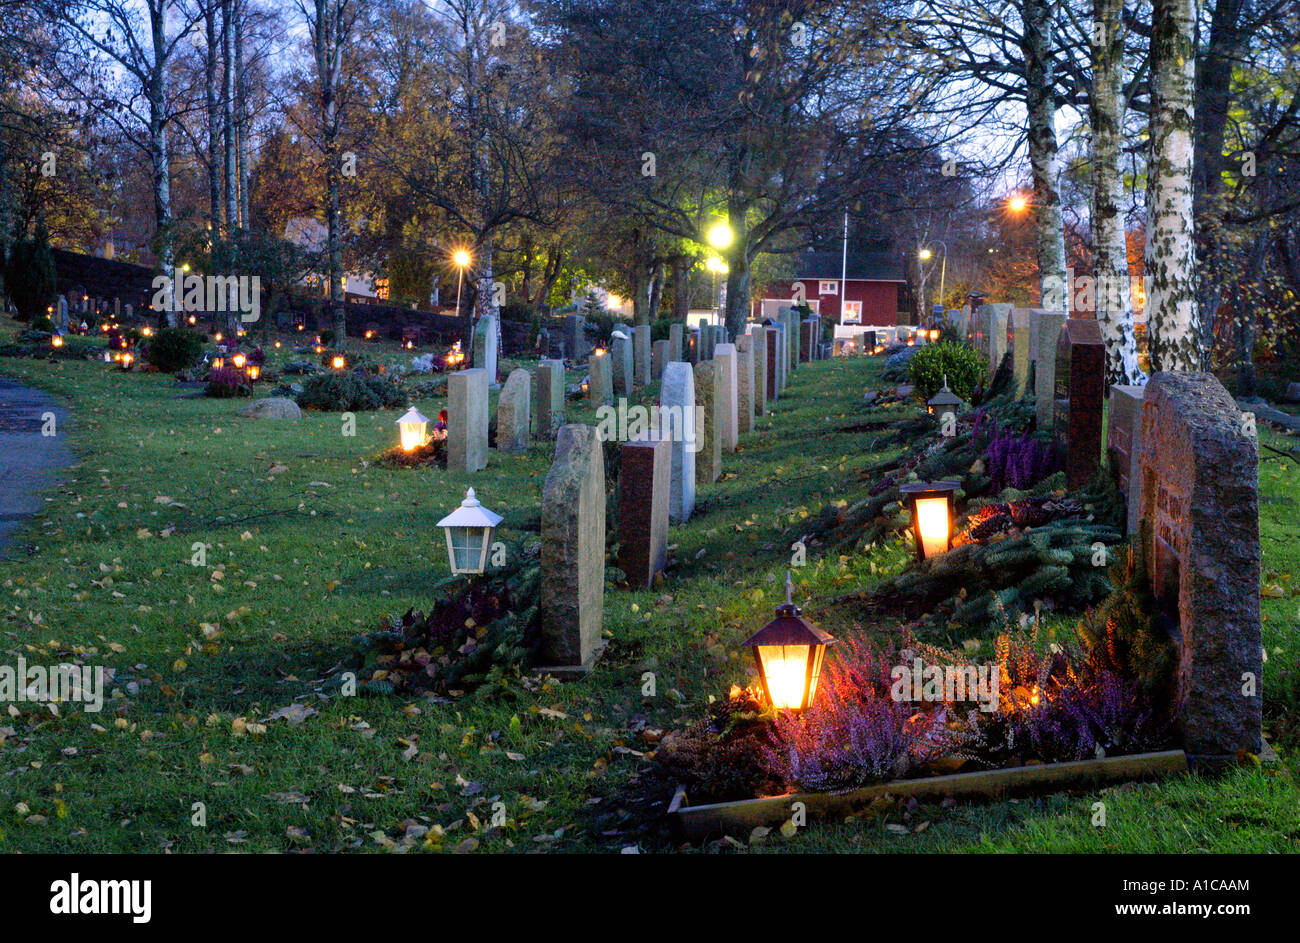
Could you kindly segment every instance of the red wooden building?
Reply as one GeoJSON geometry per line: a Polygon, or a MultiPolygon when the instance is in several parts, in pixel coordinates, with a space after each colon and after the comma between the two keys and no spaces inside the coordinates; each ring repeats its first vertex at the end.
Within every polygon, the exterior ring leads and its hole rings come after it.
{"type": "Polygon", "coordinates": [[[893,325],[899,323],[900,303],[904,301],[906,279],[902,261],[885,254],[849,253],[845,262],[840,251],[807,252],[799,257],[794,278],[769,284],[755,301],[753,315],[760,318],[770,316],[801,298],[824,319],[844,324],[893,325]]]}

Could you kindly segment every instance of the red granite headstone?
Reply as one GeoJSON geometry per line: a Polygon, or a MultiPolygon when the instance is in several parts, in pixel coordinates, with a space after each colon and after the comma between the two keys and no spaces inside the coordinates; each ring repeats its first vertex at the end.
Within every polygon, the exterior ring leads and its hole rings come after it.
{"type": "Polygon", "coordinates": [[[1258,444],[1256,434],[1218,379],[1207,373],[1155,373],[1144,390],[1138,444],[1142,530],[1152,589],[1163,612],[1174,621],[1179,658],[1176,713],[1184,748],[1197,766],[1220,766],[1239,762],[1241,753],[1259,754],[1262,748],[1262,655],[1259,587],[1261,560],[1258,520],[1258,444]]]}
{"type": "Polygon", "coordinates": [[[1105,350],[1098,323],[1094,320],[1066,319],[1058,339],[1055,375],[1054,445],[1058,462],[1066,471],[1067,487],[1074,489],[1087,485],[1098,471],[1102,444],[1101,433],[1106,382],[1105,371],[1105,350]]]}
{"type": "Polygon", "coordinates": [[[619,538],[619,566],[626,575],[629,585],[644,589],[652,584],[656,575],[663,571],[667,561],[667,535],[669,523],[669,493],[671,485],[671,442],[665,438],[647,437],[625,442],[622,447],[618,508],[619,538]]]}

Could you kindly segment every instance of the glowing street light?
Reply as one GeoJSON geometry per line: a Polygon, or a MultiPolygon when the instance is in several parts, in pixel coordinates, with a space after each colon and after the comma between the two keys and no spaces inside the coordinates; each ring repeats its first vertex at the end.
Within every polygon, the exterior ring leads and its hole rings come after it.
{"type": "Polygon", "coordinates": [[[714,256],[708,258],[706,262],[706,268],[711,272],[715,274],[725,274],[730,271],[728,264],[720,258],[714,256]]]}
{"type": "Polygon", "coordinates": [[[456,312],[458,317],[460,313],[461,297],[463,280],[465,269],[471,264],[472,258],[469,252],[464,249],[458,249],[453,254],[452,259],[458,270],[458,282],[456,312]]]}
{"type": "Polygon", "coordinates": [[[707,235],[708,242],[715,248],[720,249],[724,249],[730,246],[734,238],[734,234],[731,228],[727,222],[721,220],[716,223],[708,230],[707,235]]]}
{"type": "Polygon", "coordinates": [[[1022,194],[1015,194],[1008,198],[1006,205],[1007,209],[1011,212],[1017,214],[1024,212],[1029,207],[1029,201],[1027,197],[1022,194]]]}

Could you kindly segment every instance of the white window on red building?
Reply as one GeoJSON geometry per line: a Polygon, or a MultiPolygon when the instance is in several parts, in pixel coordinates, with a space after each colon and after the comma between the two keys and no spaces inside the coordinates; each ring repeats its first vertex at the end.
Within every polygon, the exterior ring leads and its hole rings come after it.
{"type": "Polygon", "coordinates": [[[838,295],[839,282],[832,280],[823,280],[819,282],[819,294],[824,295],[838,295]]]}

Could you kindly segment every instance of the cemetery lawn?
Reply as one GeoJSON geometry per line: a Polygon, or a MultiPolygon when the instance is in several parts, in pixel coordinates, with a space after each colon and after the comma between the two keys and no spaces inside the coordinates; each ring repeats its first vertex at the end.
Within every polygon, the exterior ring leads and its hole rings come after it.
{"type": "MultiPolygon", "coordinates": [[[[119,696],[97,714],[23,704],[0,716],[0,852],[409,851],[664,851],[676,848],[657,822],[668,796],[644,788],[655,734],[696,722],[708,701],[749,678],[748,656],[737,644],[772,616],[800,519],[867,489],[852,473],[882,458],[876,433],[839,430],[863,421],[862,391],[873,387],[881,362],[866,359],[800,366],[781,402],[723,463],[725,480],[702,489],[695,519],[670,531],[676,566],[664,584],[646,592],[607,588],[605,630],[613,642],[591,676],[568,684],[508,676],[451,701],[323,695],[322,679],[349,654],[352,636],[375,629],[381,615],[431,605],[430,587],[448,573],[442,538],[433,525],[473,484],[484,503],[510,520],[535,519],[552,446],[538,443],[523,457],[491,452],[489,468],[469,478],[438,471],[377,469],[363,464],[395,442],[394,411],[357,414],[355,437],[343,436],[339,414],[308,413],[301,422],[239,419],[241,400],[185,399],[168,376],[108,373],[102,363],[3,359],[0,373],[61,397],[73,412],[72,441],[80,459],[0,560],[0,663],[48,664],[73,656],[117,669],[119,696]],[[205,567],[190,562],[197,541],[209,545],[205,567]],[[642,696],[644,673],[655,673],[655,697],[642,696]],[[504,828],[490,828],[497,802],[508,817],[504,828]],[[207,825],[194,825],[201,802],[207,825]]],[[[814,825],[785,840],[773,831],[754,851],[1286,852],[1300,850],[1300,795],[1290,779],[1300,743],[1298,462],[1266,451],[1260,463],[1263,548],[1266,730],[1284,758],[1280,767],[1243,769],[1217,781],[1192,778],[996,803],[922,804],[906,822],[897,806],[846,824],[814,825]],[[1106,802],[1107,827],[1092,827],[1092,804],[1106,802]]],[[[908,551],[897,542],[865,554],[820,558],[814,548],[796,578],[807,615],[836,635],[853,629],[851,613],[828,602],[897,569],[908,551]]],[[[1262,440],[1284,450],[1296,440],[1262,429],[1262,440]]],[[[569,403],[569,421],[594,421],[591,409],[569,403]]],[[[434,398],[415,403],[430,416],[443,404],[434,398]]]]}

